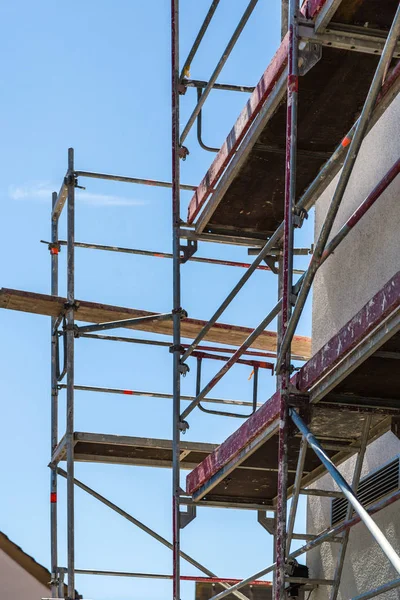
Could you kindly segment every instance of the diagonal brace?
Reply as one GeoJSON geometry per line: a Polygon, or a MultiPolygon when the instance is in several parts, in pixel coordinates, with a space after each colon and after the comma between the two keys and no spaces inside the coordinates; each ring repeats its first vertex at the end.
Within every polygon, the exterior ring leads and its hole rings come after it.
{"type": "MultiPolygon", "coordinates": [[[[98,500],[102,503],[110,508],[132,523],[140,529],[152,537],[171,550],[173,549],[173,544],[166,539],[137,519],[116,505],[94,490],[79,480],[74,477],[74,484],[81,489],[98,500]]],[[[216,577],[216,575],[190,556],[184,552],[180,550],[180,556],[192,565],[209,577],[216,577]]],[[[245,595],[240,592],[235,592],[234,595],[241,600],[249,600],[245,595]]],[[[66,478],[67,475],[66,471],[58,467],[56,472],[63,477],[66,478]]],[[[220,583],[220,585],[226,589],[229,589],[229,585],[225,583],[220,583]]]]}
{"type": "Polygon", "coordinates": [[[346,481],[332,461],[327,455],[318,441],[295,410],[290,409],[289,414],[291,418],[308,443],[339,487],[360,518],[382,550],[396,571],[400,574],[400,558],[395,551],[385,536],[365,509],[361,504],[351,487],[346,481]]]}

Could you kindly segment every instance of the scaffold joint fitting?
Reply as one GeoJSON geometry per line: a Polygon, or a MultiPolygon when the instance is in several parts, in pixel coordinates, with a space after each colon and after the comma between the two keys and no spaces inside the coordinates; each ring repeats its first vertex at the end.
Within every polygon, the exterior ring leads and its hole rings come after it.
{"type": "Polygon", "coordinates": [[[169,352],[172,353],[179,352],[181,355],[185,350],[185,348],[181,345],[177,344],[179,345],[173,345],[169,347],[169,352]]]}
{"type": "Polygon", "coordinates": [[[295,208],[293,212],[293,223],[295,228],[301,228],[303,224],[304,220],[308,220],[308,213],[306,209],[304,208],[295,208]]]}
{"type": "Polygon", "coordinates": [[[172,310],[172,314],[175,315],[175,314],[179,314],[181,319],[184,319],[188,317],[188,314],[186,310],[185,310],[181,307],[180,307],[172,310]]]}
{"type": "Polygon", "coordinates": [[[50,254],[54,255],[58,255],[61,250],[61,246],[59,242],[51,242],[48,244],[48,248],[50,252],[50,254]]]}
{"type": "Polygon", "coordinates": [[[187,421],[183,421],[181,419],[178,423],[178,427],[181,432],[181,433],[185,434],[188,429],[189,429],[189,425],[187,421]]]}
{"type": "Polygon", "coordinates": [[[180,362],[179,367],[180,374],[184,376],[185,377],[186,375],[190,370],[189,366],[185,363],[180,362]]]}
{"type": "Polygon", "coordinates": [[[179,149],[178,154],[180,159],[181,158],[184,162],[190,153],[187,147],[185,146],[180,146],[179,149]]]}

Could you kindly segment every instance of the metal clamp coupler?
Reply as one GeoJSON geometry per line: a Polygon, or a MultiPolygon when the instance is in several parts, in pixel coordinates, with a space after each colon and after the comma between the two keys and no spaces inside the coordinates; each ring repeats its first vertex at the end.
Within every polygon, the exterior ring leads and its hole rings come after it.
{"type": "Polygon", "coordinates": [[[293,224],[295,228],[301,228],[303,224],[304,220],[308,220],[308,213],[306,209],[304,208],[295,208],[293,212],[293,224]]]}
{"type": "Polygon", "coordinates": [[[185,146],[180,146],[179,149],[178,154],[180,159],[181,158],[184,162],[190,153],[187,147],[185,146]]]}
{"type": "Polygon", "coordinates": [[[179,345],[173,345],[169,347],[169,352],[172,353],[178,352],[182,355],[185,350],[185,348],[181,345],[177,344],[179,345]]]}
{"type": "Polygon", "coordinates": [[[51,242],[49,243],[48,244],[48,248],[51,254],[54,255],[58,255],[61,250],[61,246],[59,242],[51,242]]]}
{"type": "Polygon", "coordinates": [[[188,317],[188,315],[187,311],[180,307],[179,308],[173,309],[172,312],[173,315],[178,314],[179,314],[181,319],[184,319],[188,317]]]}
{"type": "Polygon", "coordinates": [[[180,362],[179,364],[179,368],[180,374],[184,376],[185,377],[186,375],[190,370],[189,366],[185,363],[180,362]]]}
{"type": "Polygon", "coordinates": [[[180,84],[179,83],[177,90],[178,88],[178,94],[181,95],[185,95],[187,91],[187,87],[185,84],[186,80],[184,78],[180,84]]]}
{"type": "Polygon", "coordinates": [[[181,431],[184,435],[189,428],[189,425],[187,421],[183,421],[181,419],[178,423],[178,427],[180,431],[181,431]]]}
{"type": "Polygon", "coordinates": [[[73,303],[67,302],[65,302],[64,305],[65,311],[67,311],[71,309],[76,310],[78,310],[80,303],[76,301],[71,302],[73,303]]]}

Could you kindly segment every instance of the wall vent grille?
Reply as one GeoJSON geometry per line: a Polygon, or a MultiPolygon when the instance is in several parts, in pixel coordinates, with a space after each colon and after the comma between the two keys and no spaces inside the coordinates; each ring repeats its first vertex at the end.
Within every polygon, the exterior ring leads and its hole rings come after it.
{"type": "MultiPolygon", "coordinates": [[[[398,456],[388,463],[361,479],[358,489],[357,495],[363,506],[367,506],[385,496],[399,489],[400,483],[400,457],[398,456]]],[[[345,519],[347,510],[348,502],[343,498],[333,498],[331,505],[331,524],[335,525],[345,519]]]]}

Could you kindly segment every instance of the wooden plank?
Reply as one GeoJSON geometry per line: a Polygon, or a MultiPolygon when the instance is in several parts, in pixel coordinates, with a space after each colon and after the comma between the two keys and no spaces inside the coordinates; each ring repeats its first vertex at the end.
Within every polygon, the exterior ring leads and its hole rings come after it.
{"type": "MultiPolygon", "coordinates": [[[[4,288],[0,288],[0,308],[20,311],[56,317],[60,315],[65,308],[66,298],[4,288]]],[[[75,313],[76,321],[99,323],[115,321],[156,314],[148,311],[84,301],[77,301],[78,307],[75,313]]],[[[205,340],[239,347],[252,331],[252,328],[220,323],[216,323],[206,336],[205,340]]],[[[172,321],[155,321],[132,326],[128,328],[154,333],[172,336],[172,321]]],[[[206,322],[202,320],[188,318],[182,320],[181,329],[182,338],[194,339],[202,329],[206,322]]],[[[277,332],[264,331],[251,347],[259,350],[276,351],[277,332]]],[[[295,355],[309,358],[311,354],[311,338],[304,336],[295,336],[292,346],[292,350],[295,355]]]]}
{"type": "Polygon", "coordinates": [[[189,204],[188,213],[188,223],[192,223],[203,206],[223,172],[261,108],[277,82],[287,63],[289,35],[287,33],[281,44],[242,111],[217,155],[208,171],[198,187],[189,204]]]}
{"type": "MultiPolygon", "coordinates": [[[[173,455],[172,450],[172,441],[168,440],[103,434],[97,434],[82,432],[75,432],[74,436],[75,444],[75,457],[76,461],[118,464],[164,468],[171,468],[173,455]]],[[[211,452],[216,448],[215,444],[191,442],[182,442],[182,449],[187,453],[181,460],[181,468],[188,470],[193,469],[211,452]]],[[[65,452],[58,455],[58,461],[65,460],[65,452]]]]}
{"type": "Polygon", "coordinates": [[[192,494],[225,465],[236,456],[238,455],[244,446],[248,444],[274,421],[279,416],[280,395],[277,391],[271,398],[246,421],[221,445],[203,460],[188,476],[186,480],[187,488],[187,493],[192,494]]]}
{"type": "Polygon", "coordinates": [[[350,351],[389,315],[395,311],[400,305],[400,271],[398,271],[372,299],[332,338],[306,363],[298,373],[296,386],[302,391],[308,390],[350,351]]]}

